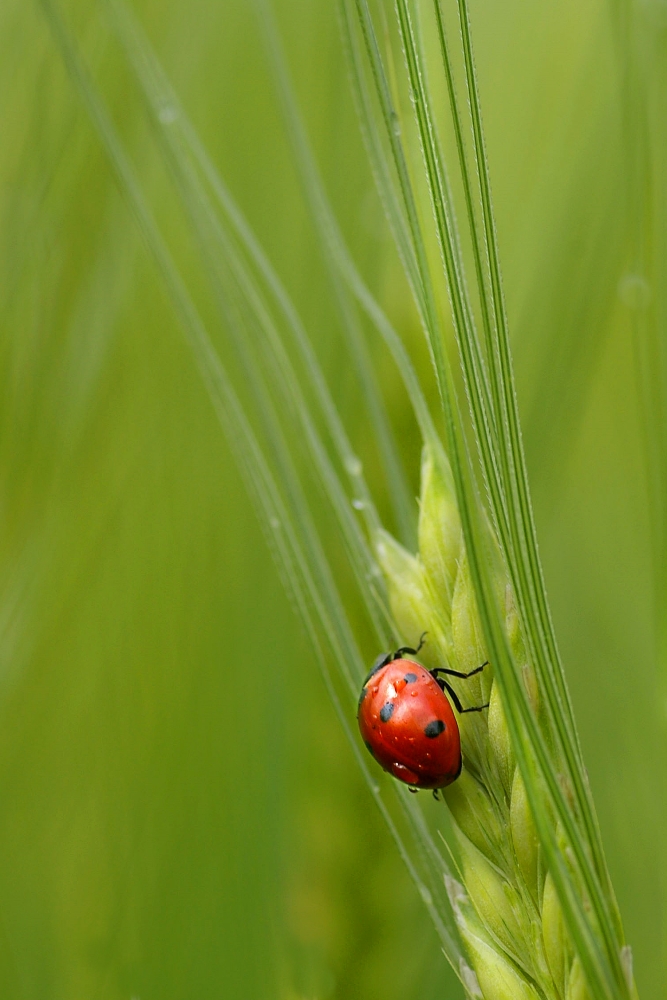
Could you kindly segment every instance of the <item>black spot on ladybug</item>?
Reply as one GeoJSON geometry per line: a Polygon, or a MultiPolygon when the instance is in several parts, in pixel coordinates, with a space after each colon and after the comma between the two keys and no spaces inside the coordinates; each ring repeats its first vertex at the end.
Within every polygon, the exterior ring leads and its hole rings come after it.
{"type": "Polygon", "coordinates": [[[404,679],[407,684],[413,683],[417,681],[417,675],[411,672],[404,675],[404,679]]]}
{"type": "Polygon", "coordinates": [[[359,711],[367,693],[367,689],[368,688],[364,687],[361,692],[358,703],[358,711],[359,711]]]}
{"type": "Polygon", "coordinates": [[[424,730],[424,734],[429,738],[435,738],[441,734],[446,728],[445,724],[442,720],[436,719],[429,723],[424,730]]]}
{"type": "Polygon", "coordinates": [[[371,745],[368,741],[364,741],[367,749],[372,756],[375,756],[374,753],[373,749],[371,745]]]}
{"type": "Polygon", "coordinates": [[[393,714],[394,710],[394,704],[390,702],[386,702],[380,711],[380,717],[381,721],[385,723],[389,721],[393,714]]]}

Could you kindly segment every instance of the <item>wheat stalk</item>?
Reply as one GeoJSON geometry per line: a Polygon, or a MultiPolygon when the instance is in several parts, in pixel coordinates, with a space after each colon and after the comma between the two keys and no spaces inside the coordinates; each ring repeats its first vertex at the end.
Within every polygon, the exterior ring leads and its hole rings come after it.
{"type": "MultiPolygon", "coordinates": [[[[393,813],[356,745],[357,758],[441,935],[441,941],[469,996],[493,1000],[627,1000],[636,996],[631,964],[606,866],[541,579],[520,437],[467,5],[458,0],[462,66],[469,101],[473,170],[468,165],[462,115],[455,95],[443,8],[437,0],[432,9],[448,86],[466,207],[467,237],[473,250],[481,332],[465,278],[464,253],[436,129],[427,75],[410,2],[398,0],[396,26],[405,57],[405,80],[422,152],[421,195],[430,198],[435,228],[425,226],[400,112],[366,0],[342,0],[341,13],[355,90],[376,176],[433,360],[441,400],[447,459],[413,372],[407,367],[406,384],[425,441],[417,555],[410,553],[383,530],[368,487],[293,307],[203,152],[134,26],[120,13],[120,37],[155,122],[161,150],[172,171],[221,310],[221,325],[247,356],[253,377],[256,424],[249,418],[151,213],[103,103],[86,73],[54,0],[40,1],[171,295],[210,397],[232,444],[278,563],[315,647],[334,703],[348,735],[363,660],[320,536],[303,476],[294,461],[295,439],[303,443],[319,483],[329,500],[356,587],[355,594],[380,643],[387,641],[390,625],[409,642],[427,629],[426,664],[468,671],[488,660],[491,666],[460,689],[461,700],[490,701],[489,714],[462,717],[463,774],[445,793],[454,824],[458,879],[430,836],[418,808],[399,795],[393,813]],[[469,407],[459,402],[439,304],[441,274],[445,274],[469,407]],[[292,356],[297,355],[315,388],[317,416],[310,410],[292,356]],[[345,484],[353,489],[367,526],[364,535],[349,505],[345,484]],[[473,430],[478,453],[467,448],[466,421],[473,430]],[[377,571],[376,557],[384,573],[392,615],[377,571]],[[442,273],[433,262],[433,244],[440,248],[442,273]],[[439,895],[446,886],[450,909],[446,913],[439,895]],[[160,115],[166,103],[172,111],[167,124],[160,115]],[[333,459],[324,442],[324,433],[333,441],[333,459]],[[466,960],[453,931],[457,929],[466,950],[466,960]],[[412,837],[407,848],[400,822],[412,837]]],[[[299,134],[296,139],[315,217],[329,246],[329,265],[344,317],[358,299],[400,360],[399,341],[356,274],[338,234],[331,234],[331,217],[299,134]]],[[[384,415],[376,404],[375,418],[390,458],[393,448],[384,415]]],[[[363,351],[359,350],[370,392],[377,392],[363,351]]],[[[389,480],[400,474],[392,458],[389,480]]],[[[349,335],[362,337],[358,323],[349,335]]]]}
{"type": "Polygon", "coordinates": [[[470,111],[467,125],[457,99],[443,4],[434,0],[433,15],[448,92],[465,197],[467,236],[473,250],[481,333],[469,291],[453,200],[440,147],[429,78],[412,3],[396,0],[396,25],[405,60],[405,79],[450,302],[477,448],[477,467],[489,500],[486,514],[476,489],[476,464],[467,447],[437,302],[436,281],[428,249],[432,236],[418,209],[420,202],[398,105],[367,0],[355,0],[355,14],[367,59],[364,67],[350,12],[345,19],[359,100],[386,203],[392,204],[395,235],[408,269],[440,389],[451,471],[432,449],[425,465],[418,560],[404,554],[384,536],[381,552],[401,633],[412,636],[432,627],[434,656],[464,672],[489,659],[495,669],[488,725],[481,719],[466,719],[462,727],[469,776],[450,794],[467,896],[450,881],[450,897],[485,998],[508,995],[629,997],[635,993],[631,964],[605,862],[541,575],[520,433],[479,96],[466,0],[457,0],[460,55],[470,111]],[[377,166],[384,148],[390,151],[392,173],[377,166]],[[464,125],[470,134],[473,168],[463,143],[464,125]],[[372,113],[373,100],[381,111],[382,131],[372,113]],[[469,836],[472,830],[485,830],[482,839],[469,836]]]}
{"type": "MultiPolygon", "coordinates": [[[[453,819],[461,881],[447,876],[447,890],[474,974],[462,969],[462,979],[469,994],[491,1000],[585,1000],[595,995],[588,987],[540,843],[505,717],[502,697],[490,663],[485,671],[466,681],[453,682],[464,705],[491,701],[488,715],[475,713],[459,716],[464,765],[460,778],[443,792],[453,819]]],[[[489,658],[463,542],[462,528],[447,466],[426,448],[423,461],[418,555],[410,554],[385,531],[378,539],[378,552],[388,584],[392,609],[401,635],[412,637],[427,628],[429,639],[421,654],[428,667],[444,666],[466,673],[489,658]]],[[[495,573],[496,596],[504,610],[506,630],[514,658],[520,667],[525,691],[538,721],[544,717],[543,697],[527,655],[510,583],[498,564],[495,573]]],[[[620,949],[631,994],[635,996],[628,948],[620,949]]],[[[557,830],[564,853],[567,839],[557,830]]]]}

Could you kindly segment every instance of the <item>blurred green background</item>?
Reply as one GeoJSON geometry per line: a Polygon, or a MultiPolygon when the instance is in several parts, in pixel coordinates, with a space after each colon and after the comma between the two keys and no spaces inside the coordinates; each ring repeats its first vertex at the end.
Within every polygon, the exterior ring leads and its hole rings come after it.
{"type": "MultiPolygon", "coordinates": [[[[0,9],[0,353],[0,996],[25,1000],[245,998],[405,1000],[463,996],[345,742],[305,640],[280,584],[231,455],[161,283],[36,2],[5,0],[0,9]]],[[[637,316],[652,292],[633,297],[633,146],[627,130],[628,64],[611,3],[527,5],[515,0],[500,7],[473,3],[474,29],[524,430],[546,577],[606,848],[644,1000],[659,996],[664,985],[664,735],[667,707],[653,633],[651,550],[633,338],[637,316]]],[[[368,420],[354,372],[346,357],[315,234],[300,195],[251,3],[135,0],[136,10],[200,134],[298,305],[356,447],[365,458],[368,420]]],[[[358,133],[334,10],[325,0],[276,0],[276,10],[302,109],[330,195],[354,255],[430,381],[425,351],[401,285],[358,133]]],[[[69,0],[62,6],[193,290],[201,283],[181,212],[101,6],[69,0]]],[[[374,347],[404,458],[417,493],[420,443],[395,370],[374,347]]],[[[658,3],[640,7],[660,61],[666,23],[658,3]]],[[[660,79],[661,63],[645,68],[649,86],[660,79]]]]}

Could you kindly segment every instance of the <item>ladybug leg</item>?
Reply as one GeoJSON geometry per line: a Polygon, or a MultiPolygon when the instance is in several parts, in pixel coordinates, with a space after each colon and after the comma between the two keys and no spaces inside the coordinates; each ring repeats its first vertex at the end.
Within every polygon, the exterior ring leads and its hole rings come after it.
{"type": "Polygon", "coordinates": [[[460,715],[469,712],[480,712],[484,709],[489,707],[489,702],[480,706],[475,706],[467,708],[463,708],[457,694],[448,682],[440,678],[436,678],[437,682],[443,691],[446,689],[460,715]]]}
{"type": "Polygon", "coordinates": [[[437,789],[433,789],[433,797],[436,801],[440,801],[440,797],[438,793],[438,789],[436,788],[437,789]]]}
{"type": "Polygon", "coordinates": [[[437,674],[440,673],[463,679],[466,679],[477,674],[483,670],[485,666],[487,666],[489,661],[485,661],[482,665],[467,673],[453,670],[448,668],[435,668],[429,672],[437,679],[437,674]]]}
{"type": "Polygon", "coordinates": [[[427,632],[425,632],[421,635],[419,643],[416,649],[411,647],[402,647],[394,652],[392,659],[400,659],[405,652],[413,655],[416,655],[424,645],[425,639],[427,632]]]}
{"type": "Polygon", "coordinates": [[[417,794],[419,790],[419,789],[409,786],[408,787],[408,791],[413,794],[417,794]]]}

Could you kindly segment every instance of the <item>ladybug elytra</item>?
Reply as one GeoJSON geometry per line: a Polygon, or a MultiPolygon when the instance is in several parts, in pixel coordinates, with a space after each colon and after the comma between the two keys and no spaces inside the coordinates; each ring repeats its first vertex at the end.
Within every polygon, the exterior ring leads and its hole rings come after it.
{"type": "Polygon", "coordinates": [[[423,645],[425,632],[417,648],[403,647],[393,653],[382,654],[376,661],[364,682],[359,700],[358,723],[366,747],[383,769],[410,786],[410,790],[432,789],[437,799],[437,789],[451,784],[460,775],[462,764],[459,728],[445,689],[459,713],[484,710],[489,704],[464,709],[456,693],[441,674],[465,679],[480,672],[487,663],[467,673],[441,668],[428,670],[413,660],[404,658],[404,654],[416,655],[423,645]]]}

